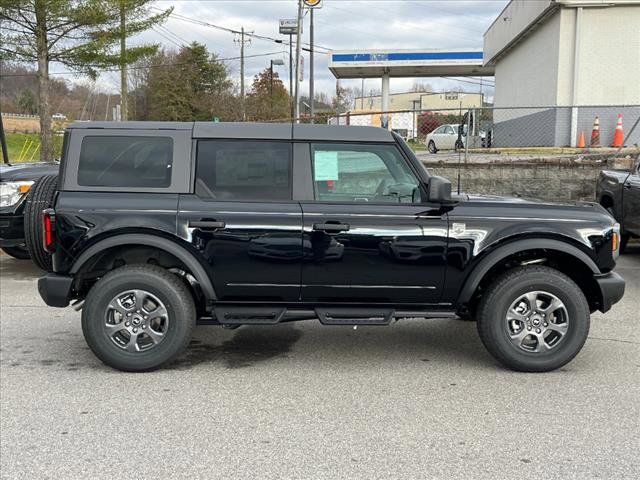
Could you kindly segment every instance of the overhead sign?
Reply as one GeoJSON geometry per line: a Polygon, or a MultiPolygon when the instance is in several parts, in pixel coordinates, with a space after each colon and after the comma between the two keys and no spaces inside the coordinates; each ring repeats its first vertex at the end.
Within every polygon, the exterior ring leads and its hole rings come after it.
{"type": "Polygon", "coordinates": [[[322,6],[322,0],[303,0],[304,5],[309,8],[321,8],[322,6]]]}
{"type": "Polygon", "coordinates": [[[279,19],[279,33],[285,35],[297,35],[297,19],[279,19]]]}

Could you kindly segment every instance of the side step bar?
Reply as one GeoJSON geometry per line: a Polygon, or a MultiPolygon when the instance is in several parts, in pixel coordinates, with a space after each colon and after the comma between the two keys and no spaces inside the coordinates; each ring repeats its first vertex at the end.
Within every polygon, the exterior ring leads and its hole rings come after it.
{"type": "Polygon", "coordinates": [[[340,306],[332,307],[320,307],[313,309],[289,309],[285,306],[271,305],[256,306],[236,305],[215,305],[213,309],[214,316],[199,318],[198,324],[222,325],[232,327],[243,325],[274,325],[279,323],[303,320],[318,319],[324,325],[389,325],[393,319],[408,318],[455,318],[456,314],[451,311],[439,311],[413,310],[409,311],[397,310],[393,308],[340,306]]]}
{"type": "Polygon", "coordinates": [[[394,313],[394,309],[358,308],[316,308],[315,310],[320,322],[324,325],[388,325],[393,318],[394,313]]]}

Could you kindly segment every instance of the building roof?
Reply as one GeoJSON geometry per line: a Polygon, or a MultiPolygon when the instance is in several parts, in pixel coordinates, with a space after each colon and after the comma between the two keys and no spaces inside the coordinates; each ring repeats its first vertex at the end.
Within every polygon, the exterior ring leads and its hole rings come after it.
{"type": "Polygon", "coordinates": [[[495,69],[491,66],[483,66],[483,49],[423,49],[421,50],[363,50],[333,51],[330,56],[329,63],[329,68],[336,78],[380,78],[386,72],[392,77],[426,77],[449,76],[493,76],[495,69]]]}

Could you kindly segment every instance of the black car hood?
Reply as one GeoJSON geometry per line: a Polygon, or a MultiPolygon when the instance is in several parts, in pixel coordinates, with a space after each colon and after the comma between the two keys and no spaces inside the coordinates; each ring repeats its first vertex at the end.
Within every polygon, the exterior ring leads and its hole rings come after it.
{"type": "Polygon", "coordinates": [[[4,164],[0,164],[0,182],[21,181],[34,181],[46,175],[51,175],[58,174],[59,170],[59,163],[53,162],[40,162],[38,163],[26,163],[4,164]]]}
{"type": "Polygon", "coordinates": [[[578,207],[587,208],[596,206],[595,202],[577,201],[564,201],[552,202],[533,198],[513,197],[489,195],[469,194],[463,194],[463,201],[467,202],[476,203],[511,204],[518,206],[530,205],[535,206],[542,206],[544,205],[556,207],[578,207]]]}

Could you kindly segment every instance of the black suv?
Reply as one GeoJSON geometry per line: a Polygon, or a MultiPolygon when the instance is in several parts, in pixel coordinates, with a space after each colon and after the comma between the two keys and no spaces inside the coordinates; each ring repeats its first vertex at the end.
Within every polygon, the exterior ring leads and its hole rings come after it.
{"type": "Polygon", "coordinates": [[[82,328],[89,346],[102,361],[116,368],[131,371],[151,370],[172,361],[188,344],[196,322],[233,328],[245,324],[262,325],[316,318],[324,325],[386,325],[399,318],[422,317],[477,319],[479,334],[487,349],[506,366],[521,371],[548,371],[568,363],[579,351],[587,338],[591,311],[606,311],[624,295],[624,280],[614,272],[620,232],[610,215],[599,205],[590,203],[555,204],[494,197],[451,195],[451,183],[440,177],[430,176],[400,137],[380,128],[315,125],[205,123],[76,123],[66,130],[59,180],[42,223],[44,245],[53,255],[53,272],[38,280],[41,296],[49,306],[82,308],[82,328]]]}

